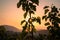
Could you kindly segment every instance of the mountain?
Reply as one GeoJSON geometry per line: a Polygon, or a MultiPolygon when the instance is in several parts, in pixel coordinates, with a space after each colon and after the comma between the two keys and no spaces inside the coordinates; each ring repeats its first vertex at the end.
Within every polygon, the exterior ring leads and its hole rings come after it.
{"type": "Polygon", "coordinates": [[[5,27],[6,31],[11,31],[16,32],[20,32],[20,30],[13,26],[7,25],[0,25],[0,27],[3,26],[1,27],[5,27]]]}
{"type": "MultiPolygon", "coordinates": [[[[5,27],[6,31],[15,32],[22,32],[20,30],[13,26],[7,25],[0,25],[0,26],[5,27]]],[[[38,32],[37,30],[37,35],[38,33],[41,34],[48,34],[48,30],[39,30],[38,32]]]]}
{"type": "Polygon", "coordinates": [[[48,34],[48,30],[40,30],[36,32],[40,33],[38,34],[48,34]]]}

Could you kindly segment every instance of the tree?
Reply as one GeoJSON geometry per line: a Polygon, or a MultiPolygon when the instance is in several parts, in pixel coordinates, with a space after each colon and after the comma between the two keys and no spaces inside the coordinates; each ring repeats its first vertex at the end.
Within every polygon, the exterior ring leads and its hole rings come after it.
{"type": "Polygon", "coordinates": [[[24,22],[25,24],[23,27],[22,33],[23,31],[24,33],[27,29],[27,31],[32,33],[32,40],[33,40],[33,32],[36,30],[34,24],[33,26],[33,22],[38,22],[40,24],[41,23],[40,18],[41,17],[32,17],[32,14],[35,14],[37,4],[38,6],[39,4],[39,0],[19,0],[18,4],[17,2],[17,7],[18,9],[21,5],[22,6],[22,10],[25,11],[24,16],[24,18],[27,18],[28,13],[30,18],[29,17],[27,22],[26,20],[21,21],[21,26],[24,22]]]}
{"type": "Polygon", "coordinates": [[[41,18],[44,19],[45,19],[46,23],[45,22],[45,26],[49,26],[47,28],[51,36],[50,40],[59,40],[55,38],[60,37],[60,33],[59,35],[60,31],[60,25],[59,27],[60,21],[60,15],[59,10],[56,6],[52,5],[51,7],[47,6],[44,7],[45,14],[44,12],[45,15],[41,18]]]}

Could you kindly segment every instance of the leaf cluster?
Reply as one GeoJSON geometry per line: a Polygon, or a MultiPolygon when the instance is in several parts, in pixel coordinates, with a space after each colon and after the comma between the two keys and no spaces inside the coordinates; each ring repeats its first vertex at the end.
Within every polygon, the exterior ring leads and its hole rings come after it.
{"type": "Polygon", "coordinates": [[[34,14],[34,11],[36,11],[36,5],[38,5],[39,4],[39,0],[29,0],[29,1],[28,0],[19,0],[19,2],[17,3],[17,8],[19,8],[20,6],[22,6],[23,11],[26,11],[24,15],[24,18],[26,18],[28,12],[29,14],[34,14]],[[34,5],[35,3],[36,5],[34,5]],[[30,2],[31,1],[31,2],[30,2]]]}
{"type": "MultiPolygon", "coordinates": [[[[51,11],[48,10],[50,10],[49,7],[50,6],[45,6],[44,8],[45,14],[42,18],[43,20],[44,18],[46,22],[49,18],[49,20],[50,22],[55,22],[60,23],[60,19],[59,16],[60,18],[59,14],[60,16],[58,8],[54,7],[56,6],[51,7],[51,11]]],[[[52,24],[53,24],[54,23],[52,23],[52,24]]]]}
{"type": "Polygon", "coordinates": [[[42,19],[45,19],[46,23],[45,23],[45,26],[49,26],[47,28],[51,34],[52,33],[52,35],[58,35],[59,36],[58,32],[59,33],[59,29],[60,29],[59,23],[60,24],[60,13],[59,13],[59,9],[58,8],[56,8],[56,6],[52,6],[52,7],[46,6],[44,8],[45,13],[44,13],[45,15],[42,17],[42,19]],[[48,20],[49,22],[47,22],[48,20]],[[49,9],[49,8],[51,8],[49,9]],[[51,10],[50,9],[51,9],[51,10]]]}
{"type": "Polygon", "coordinates": [[[34,24],[33,26],[33,22],[37,22],[37,23],[41,24],[41,20],[40,17],[35,18],[37,17],[32,17],[32,14],[35,14],[37,4],[38,6],[39,4],[39,0],[19,0],[19,2],[17,4],[17,8],[21,7],[22,5],[22,10],[25,11],[24,16],[23,14],[24,18],[27,18],[28,13],[29,13],[29,17],[31,17],[27,20],[29,21],[23,20],[21,22],[21,26],[24,22],[26,24],[22,26],[24,27],[23,28],[22,32],[27,32],[25,31],[32,32],[33,35],[33,32],[37,31],[36,30],[34,24]]]}
{"type": "Polygon", "coordinates": [[[40,24],[41,24],[41,22],[40,17],[35,18],[37,17],[33,17],[32,16],[31,21],[30,23],[30,19],[27,21],[23,20],[22,22],[21,20],[21,26],[24,22],[25,24],[23,27],[23,31],[26,31],[26,28],[30,33],[31,28],[33,28],[33,30],[36,30],[34,25],[31,23],[36,22],[40,24]]]}

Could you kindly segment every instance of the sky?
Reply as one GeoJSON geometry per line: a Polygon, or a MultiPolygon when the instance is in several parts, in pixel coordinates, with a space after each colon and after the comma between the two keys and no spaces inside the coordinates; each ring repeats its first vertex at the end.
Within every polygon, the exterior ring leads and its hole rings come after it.
{"type": "MultiPolygon", "coordinates": [[[[10,25],[15,27],[19,29],[20,30],[22,30],[22,25],[20,25],[21,20],[23,20],[23,16],[24,12],[21,7],[19,8],[17,8],[17,4],[19,0],[0,0],[0,25],[10,25]]],[[[39,6],[37,6],[37,11],[35,13],[37,14],[33,16],[38,16],[42,17],[44,15],[44,11],[43,7],[47,5],[50,6],[53,4],[57,7],[60,8],[60,0],[39,0],[39,6]]],[[[41,23],[41,25],[37,24],[35,24],[37,30],[43,30],[44,28],[44,30],[48,27],[44,26],[45,21],[43,20],[41,23]]]]}

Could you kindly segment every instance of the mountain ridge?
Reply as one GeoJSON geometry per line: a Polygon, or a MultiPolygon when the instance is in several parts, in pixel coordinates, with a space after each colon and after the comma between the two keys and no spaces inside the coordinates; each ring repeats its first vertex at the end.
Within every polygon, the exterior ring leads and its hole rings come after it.
{"type": "MultiPolygon", "coordinates": [[[[0,25],[1,26],[6,27],[4,28],[8,31],[18,32],[21,32],[19,29],[13,26],[7,25],[0,25]]],[[[41,30],[37,31],[37,33],[42,34],[48,34],[48,30],[41,30]]]]}
{"type": "Polygon", "coordinates": [[[8,31],[19,32],[20,32],[20,30],[13,26],[7,25],[0,25],[1,26],[5,28],[7,32],[8,31]]]}

